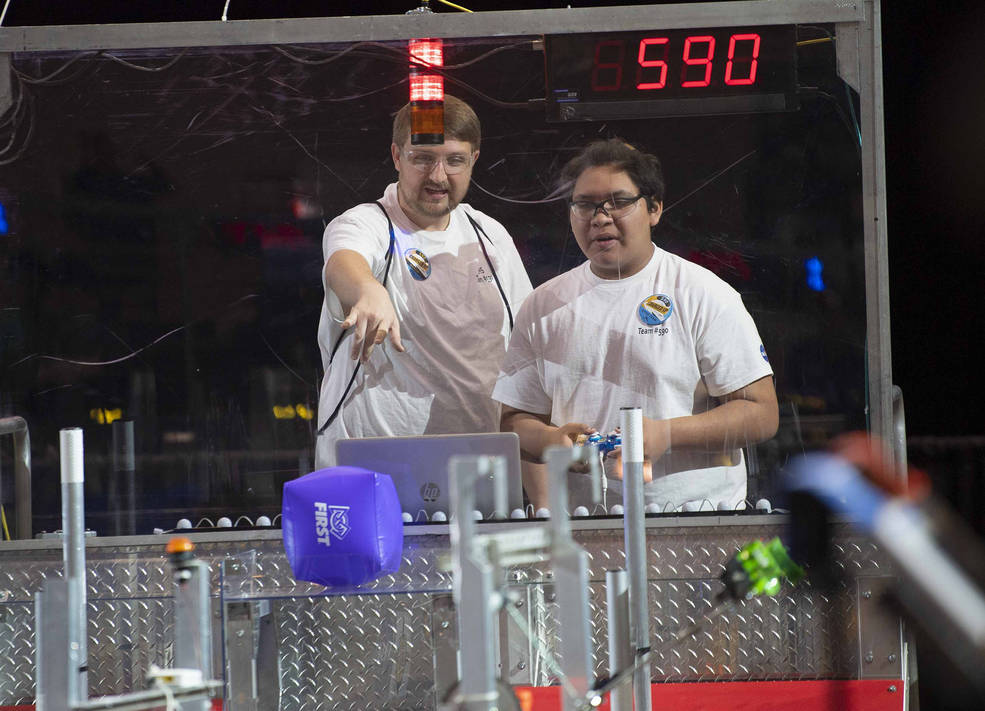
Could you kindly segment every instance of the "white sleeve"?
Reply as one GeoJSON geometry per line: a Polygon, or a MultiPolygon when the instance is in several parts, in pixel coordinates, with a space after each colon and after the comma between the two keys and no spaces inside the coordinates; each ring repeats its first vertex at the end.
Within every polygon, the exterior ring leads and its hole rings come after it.
{"type": "Polygon", "coordinates": [[[386,254],[389,247],[389,230],[384,216],[376,205],[360,205],[338,216],[327,225],[323,234],[323,254],[322,283],[325,295],[325,305],[334,320],[341,322],[345,315],[342,311],[342,306],[333,290],[328,286],[324,267],[335,253],[344,250],[354,251],[364,258],[377,279],[381,279],[385,268],[386,254]],[[377,213],[379,219],[372,219],[373,212],[377,213]]]}
{"type": "Polygon", "coordinates": [[[532,339],[533,327],[531,315],[533,300],[527,300],[520,309],[498,379],[492,393],[493,399],[507,406],[535,414],[549,415],[552,410],[552,397],[545,391],[542,359],[538,354],[532,339]]]}
{"type": "Polygon", "coordinates": [[[323,237],[323,257],[326,264],[335,253],[344,249],[356,252],[365,258],[375,276],[382,275],[385,265],[386,252],[389,245],[389,230],[383,214],[374,203],[355,207],[332,220],[326,228],[323,237]]]}
{"type": "Polygon", "coordinates": [[[707,291],[701,310],[700,328],[695,339],[699,367],[710,395],[718,397],[731,393],[757,380],[773,374],[762,340],[751,316],[743,305],[740,294],[722,282],[721,288],[712,288],[707,291]]]}

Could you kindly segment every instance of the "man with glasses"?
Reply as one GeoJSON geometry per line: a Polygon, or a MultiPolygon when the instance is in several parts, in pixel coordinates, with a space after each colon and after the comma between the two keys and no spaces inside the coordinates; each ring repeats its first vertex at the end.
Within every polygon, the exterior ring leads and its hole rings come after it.
{"type": "MultiPolygon", "coordinates": [[[[570,226],[587,262],[539,286],[521,307],[493,397],[503,404],[502,429],[518,433],[525,456],[535,460],[551,445],[571,446],[580,436],[618,428],[620,407],[642,407],[644,416],[645,498],[660,510],[740,508],[746,497],[746,471],[740,448],[774,436],[779,417],[771,369],[758,332],[738,293],[712,273],[654,245],[650,232],[659,222],[663,208],[664,182],[659,160],[616,139],[592,143],[563,168],[562,183],[570,186],[570,226]]],[[[622,494],[618,453],[606,467],[609,505],[622,494]]],[[[585,502],[587,481],[577,482],[571,506],[585,502]]],[[[542,505],[543,486],[527,485],[534,505],[542,505]]]]}
{"type": "Polygon", "coordinates": [[[333,220],[325,229],[323,285],[325,293],[318,334],[325,374],[320,388],[316,468],[334,465],[336,440],[354,437],[487,432],[499,430],[499,405],[489,397],[506,349],[514,314],[532,287],[510,235],[497,221],[463,203],[479,151],[480,125],[475,112],[465,103],[446,94],[444,108],[444,144],[412,146],[409,104],[398,111],[393,124],[391,156],[399,176],[378,201],[356,206],[333,220]]]}

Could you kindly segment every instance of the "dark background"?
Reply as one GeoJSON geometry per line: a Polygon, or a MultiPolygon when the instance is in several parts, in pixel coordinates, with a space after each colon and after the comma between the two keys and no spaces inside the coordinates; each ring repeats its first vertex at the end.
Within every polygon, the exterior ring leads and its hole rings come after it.
{"type": "MultiPolygon", "coordinates": [[[[985,248],[981,245],[985,235],[985,77],[985,41],[985,2],[914,3],[889,1],[882,4],[883,63],[893,362],[893,379],[905,396],[910,460],[930,473],[934,487],[980,535],[985,533],[985,429],[979,407],[982,391],[978,378],[985,305],[985,248]]],[[[223,0],[193,3],[125,3],[114,0],[73,3],[51,0],[12,0],[4,26],[200,20],[218,20],[223,10],[223,0]]],[[[336,2],[268,2],[231,0],[228,19],[403,13],[414,3],[379,2],[356,7],[336,2]]],[[[946,666],[936,662],[933,646],[921,644],[922,704],[924,709],[980,708],[946,666]]],[[[476,11],[564,7],[568,2],[497,2],[472,0],[463,4],[476,11]]],[[[436,3],[436,12],[454,12],[436,3]]]]}

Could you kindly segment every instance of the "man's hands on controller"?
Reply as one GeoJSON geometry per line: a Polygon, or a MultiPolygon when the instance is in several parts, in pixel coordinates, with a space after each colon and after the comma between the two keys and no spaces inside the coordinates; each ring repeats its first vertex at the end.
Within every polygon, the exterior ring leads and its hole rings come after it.
{"type": "MultiPolygon", "coordinates": [[[[645,419],[643,429],[644,441],[643,478],[645,483],[653,480],[653,462],[660,459],[670,448],[670,431],[669,422],[645,419]]],[[[622,462],[622,444],[618,427],[606,437],[600,436],[596,437],[603,452],[603,466],[606,477],[613,479],[623,479],[622,462]]],[[[577,443],[589,443],[593,438],[586,436],[583,441],[577,443]]]]}
{"type": "Polygon", "coordinates": [[[548,447],[555,446],[570,447],[576,444],[581,437],[587,437],[598,432],[595,428],[589,426],[583,423],[568,423],[559,427],[551,427],[545,432],[542,450],[546,450],[548,447]]]}

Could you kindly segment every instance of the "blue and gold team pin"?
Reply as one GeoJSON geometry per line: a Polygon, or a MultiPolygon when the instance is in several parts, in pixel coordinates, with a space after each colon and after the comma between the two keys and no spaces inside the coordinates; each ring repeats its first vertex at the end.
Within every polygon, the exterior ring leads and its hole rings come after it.
{"type": "Polygon", "coordinates": [[[637,311],[640,321],[647,326],[656,326],[664,323],[671,315],[673,311],[673,302],[668,296],[661,294],[656,294],[648,297],[641,302],[637,311]]]}
{"type": "Polygon", "coordinates": [[[413,248],[409,248],[404,253],[404,258],[412,277],[418,281],[422,281],[428,278],[431,273],[431,267],[429,259],[424,253],[417,249],[413,248]]]}

